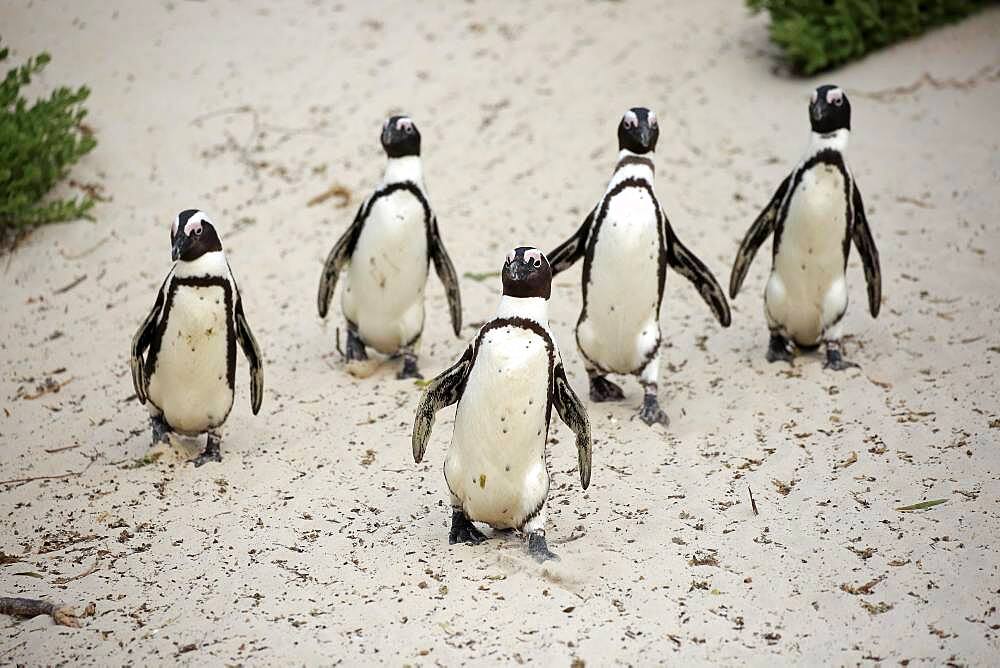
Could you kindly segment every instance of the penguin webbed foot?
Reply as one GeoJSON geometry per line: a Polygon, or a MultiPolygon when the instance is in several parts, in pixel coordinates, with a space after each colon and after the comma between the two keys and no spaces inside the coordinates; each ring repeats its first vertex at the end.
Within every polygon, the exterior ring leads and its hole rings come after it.
{"type": "Polygon", "coordinates": [[[209,433],[205,449],[200,456],[191,461],[195,467],[200,467],[209,461],[214,462],[221,463],[222,459],[220,444],[221,439],[217,436],[213,436],[213,434],[209,433]]]}
{"type": "Polygon", "coordinates": [[[173,431],[163,418],[162,416],[150,416],[150,423],[152,434],[152,447],[162,442],[167,442],[169,439],[169,435],[173,431]]]}
{"type": "Polygon", "coordinates": [[[424,378],[423,374],[419,371],[417,364],[417,356],[408,352],[404,352],[403,357],[403,365],[396,378],[401,380],[408,379],[422,379],[424,378]]]}
{"type": "Polygon", "coordinates": [[[356,361],[366,361],[368,357],[364,344],[353,328],[349,326],[347,333],[347,338],[344,355],[347,362],[356,361]]]}
{"type": "Polygon", "coordinates": [[[527,550],[530,556],[540,563],[550,560],[559,560],[559,556],[549,550],[545,537],[544,532],[538,531],[528,533],[527,538],[527,550]]]}
{"type": "Polygon", "coordinates": [[[475,527],[462,510],[453,509],[452,524],[449,536],[449,544],[453,545],[459,543],[463,543],[473,545],[477,545],[485,541],[487,537],[475,527]]]}
{"type": "Polygon", "coordinates": [[[839,343],[828,342],[826,346],[826,359],[823,365],[825,369],[831,369],[836,371],[840,371],[852,368],[860,368],[860,365],[843,357],[839,343]]]}
{"type": "Polygon", "coordinates": [[[643,403],[637,415],[646,425],[651,426],[655,424],[662,424],[664,427],[669,426],[670,421],[669,417],[662,409],[655,394],[647,393],[644,397],[643,403]]]}
{"type": "Polygon", "coordinates": [[[599,403],[613,401],[619,401],[624,399],[624,392],[618,385],[608,380],[605,376],[590,375],[590,397],[592,401],[599,403]]]}
{"type": "Polygon", "coordinates": [[[766,358],[769,363],[781,361],[787,362],[794,366],[794,357],[790,340],[786,337],[777,333],[771,332],[766,358]]]}

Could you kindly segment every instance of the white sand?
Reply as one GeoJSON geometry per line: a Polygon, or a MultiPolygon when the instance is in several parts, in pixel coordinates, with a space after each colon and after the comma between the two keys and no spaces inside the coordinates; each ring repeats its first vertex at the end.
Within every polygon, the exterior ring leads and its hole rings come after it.
{"type": "MultiPolygon", "coordinates": [[[[23,561],[0,567],[0,595],[43,596],[97,609],[80,630],[0,617],[0,662],[255,664],[321,663],[458,664],[465,661],[611,664],[694,663],[996,663],[1000,592],[999,334],[1000,172],[1000,8],[813,80],[776,77],[764,17],[749,18],[740,1],[720,0],[661,9],[654,3],[301,3],[4,2],[0,10],[3,37],[20,58],[47,48],[54,55],[43,85],[88,83],[98,147],[72,174],[102,185],[112,200],[96,208],[97,221],[39,229],[11,256],[1,258],[0,391],[0,480],[79,472],[76,477],[0,486],[0,550],[23,561]],[[512,536],[474,547],[447,545],[449,515],[441,470],[454,412],[443,411],[423,465],[411,461],[409,435],[418,388],[396,380],[394,363],[361,380],[348,376],[332,347],[340,306],[325,325],[315,315],[314,296],[323,257],[383,169],[377,129],[384,115],[405,109],[422,128],[427,184],[458,271],[495,271],[511,245],[528,242],[548,250],[571,233],[601,193],[614,163],[616,121],[627,106],[647,104],[660,114],[657,191],[679,236],[726,282],[739,239],[806,145],[808,92],[829,77],[852,95],[855,130],[850,154],[883,259],[885,301],[880,319],[869,319],[857,253],[850,263],[849,353],[865,371],[826,372],[817,354],[802,356],[793,370],[763,360],[766,337],[761,300],[770,243],[755,263],[724,332],[683,279],[672,273],[664,309],[663,402],[673,421],[669,430],[650,429],[632,417],[642,394],[632,379],[623,405],[589,405],[596,439],[592,487],[581,495],[569,431],[553,428],[549,540],[563,561],[539,568],[512,536]],[[218,224],[266,362],[267,393],[260,416],[250,416],[245,362],[223,446],[224,463],[195,469],[175,447],[151,465],[129,468],[150,451],[145,411],[130,396],[127,348],[169,266],[168,228],[178,209],[208,209],[218,224]],[[305,203],[336,182],[354,193],[348,208],[305,203]],[[948,502],[923,513],[899,513],[897,506],[940,497],[948,502]],[[64,385],[59,393],[25,399],[48,377],[64,385]],[[747,485],[752,487],[761,515],[751,514],[747,485]],[[874,581],[867,595],[843,591],[874,581]],[[871,94],[917,83],[912,92],[871,94]],[[783,497],[772,480],[795,485],[783,497]],[[691,565],[711,554],[719,565],[691,565]]],[[[555,331],[576,389],[585,396],[587,384],[571,333],[580,305],[578,268],[557,279],[552,306],[555,331]]],[[[430,374],[449,366],[465,345],[450,335],[443,290],[432,277],[421,367],[430,374]]],[[[497,282],[463,280],[467,340],[496,307],[497,282]]]]}

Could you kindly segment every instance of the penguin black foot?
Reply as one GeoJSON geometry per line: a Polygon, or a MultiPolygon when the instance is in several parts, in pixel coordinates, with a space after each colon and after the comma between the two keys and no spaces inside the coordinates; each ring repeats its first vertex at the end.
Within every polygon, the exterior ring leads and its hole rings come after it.
{"type": "Polygon", "coordinates": [[[423,379],[424,377],[418,368],[416,355],[409,353],[403,353],[403,366],[397,375],[397,379],[423,379]]]}
{"type": "Polygon", "coordinates": [[[850,368],[860,368],[858,364],[843,358],[839,344],[827,343],[826,350],[826,359],[824,363],[824,368],[840,371],[850,368]]]}
{"type": "Polygon", "coordinates": [[[590,378],[590,397],[592,401],[600,403],[601,402],[618,401],[624,399],[624,394],[621,388],[617,385],[609,380],[604,376],[592,375],[590,378]]]}
{"type": "Polygon", "coordinates": [[[477,545],[485,541],[486,537],[482,532],[477,529],[461,510],[457,509],[453,509],[452,525],[449,536],[449,544],[463,543],[477,545]]]}
{"type": "Polygon", "coordinates": [[[192,461],[195,467],[199,467],[206,463],[211,461],[218,462],[222,461],[220,445],[220,438],[209,432],[205,449],[202,454],[192,461]]]}
{"type": "Polygon", "coordinates": [[[368,359],[364,344],[356,332],[354,328],[349,325],[347,333],[347,340],[345,350],[345,357],[348,362],[355,361],[364,361],[368,359]]]}
{"type": "Polygon", "coordinates": [[[655,392],[651,393],[647,392],[644,397],[643,404],[638,413],[639,418],[647,425],[661,424],[665,427],[670,425],[670,419],[660,406],[657,398],[655,392]]]}
{"type": "Polygon", "coordinates": [[[161,442],[168,442],[168,435],[173,431],[170,427],[162,417],[163,416],[150,416],[150,422],[152,434],[152,445],[154,446],[161,442]]]}
{"type": "Polygon", "coordinates": [[[550,560],[559,560],[558,556],[549,550],[543,531],[537,531],[527,534],[527,549],[530,556],[540,563],[550,560]]]}
{"type": "Polygon", "coordinates": [[[791,344],[788,338],[777,333],[771,332],[768,349],[766,356],[767,361],[771,363],[782,361],[793,364],[794,355],[791,350],[791,344]]]}

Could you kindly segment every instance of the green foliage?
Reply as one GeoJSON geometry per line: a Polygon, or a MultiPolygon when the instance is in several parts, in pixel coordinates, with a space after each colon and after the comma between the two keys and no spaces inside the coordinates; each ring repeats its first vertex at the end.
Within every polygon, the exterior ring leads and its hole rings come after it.
{"type": "MultiPolygon", "coordinates": [[[[41,98],[30,104],[20,91],[50,60],[50,55],[43,53],[8,72],[0,85],[0,228],[65,221],[86,217],[95,202],[89,195],[76,199],[41,201],[55,184],[66,176],[71,165],[95,147],[96,141],[82,123],[87,111],[81,106],[90,93],[86,86],[74,90],[64,87],[57,88],[48,98],[41,98]]],[[[8,49],[0,48],[0,63],[8,57],[8,49]]]]}
{"type": "Polygon", "coordinates": [[[931,27],[957,20],[988,4],[992,0],[746,0],[747,5],[754,13],[766,10],[771,16],[770,34],[773,41],[783,49],[794,70],[803,74],[811,74],[859,57],[868,52],[921,33],[931,27]]]}

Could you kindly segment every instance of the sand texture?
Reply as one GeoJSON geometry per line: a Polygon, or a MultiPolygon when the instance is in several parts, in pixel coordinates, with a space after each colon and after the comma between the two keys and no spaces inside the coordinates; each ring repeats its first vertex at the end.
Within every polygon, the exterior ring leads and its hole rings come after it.
{"type": "MultiPolygon", "coordinates": [[[[0,6],[0,25],[17,61],[46,48],[54,59],[33,91],[86,82],[98,147],[72,172],[75,180],[103,188],[96,221],[39,228],[0,261],[0,557],[0,595],[45,598],[92,610],[75,630],[49,619],[0,617],[0,663],[248,665],[656,664],[995,664],[1000,650],[1000,297],[1000,7],[883,51],[824,77],[794,80],[778,71],[764,16],[749,17],[742,2],[275,3],[271,2],[15,2],[0,6]],[[389,113],[410,113],[422,132],[426,181],[445,241],[460,274],[497,271],[511,246],[530,243],[548,251],[574,232],[604,190],[616,157],[615,127],[625,108],[645,104],[658,112],[657,193],[678,235],[725,283],[742,234],[806,147],[808,94],[827,80],[846,88],[855,114],[848,158],[864,196],[883,264],[883,313],[871,320],[856,252],[850,260],[846,353],[864,368],[829,372],[813,352],[791,366],[767,363],[762,294],[770,263],[770,242],[761,250],[723,331],[690,285],[671,272],[664,307],[661,400],[673,423],[652,430],[633,417],[643,395],[636,380],[624,378],[625,402],[588,406],[595,438],[592,485],[581,492],[571,432],[553,419],[548,539],[562,561],[537,566],[515,534],[476,547],[447,545],[450,516],[442,471],[455,409],[442,410],[422,465],[412,463],[409,434],[420,388],[395,378],[398,360],[351,376],[335,350],[340,298],[325,323],[315,315],[315,290],[325,255],[383,171],[379,126],[389,113]],[[205,208],[219,229],[266,363],[266,392],[260,416],[250,415],[247,363],[240,356],[236,404],[226,426],[222,464],[189,465],[200,443],[150,448],[146,412],[133,398],[127,349],[170,265],[169,226],[179,209],[205,208]],[[896,508],[934,498],[946,503],[909,514],[896,508]]],[[[460,341],[451,334],[443,288],[432,274],[420,366],[430,376],[449,366],[496,307],[500,282],[462,277],[465,324],[460,341]]],[[[586,376],[572,336],[581,301],[579,265],[555,279],[551,323],[574,387],[585,398],[586,376]]]]}

